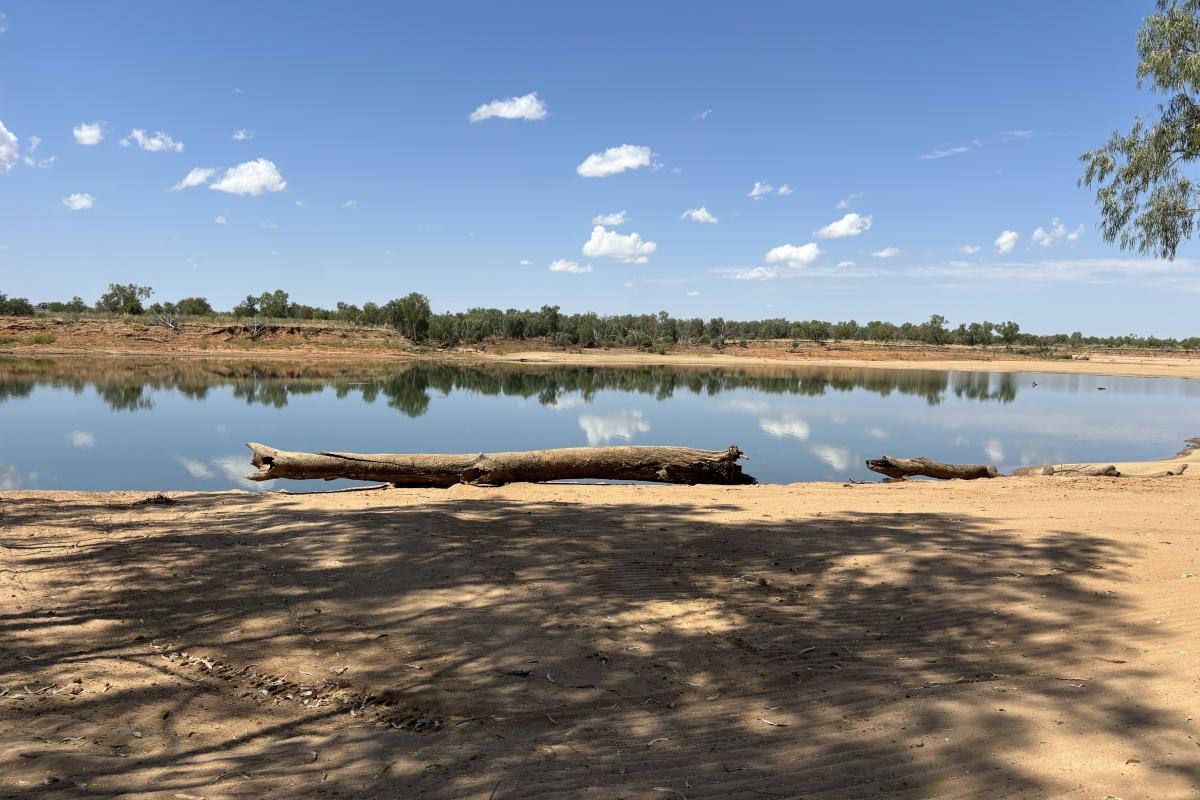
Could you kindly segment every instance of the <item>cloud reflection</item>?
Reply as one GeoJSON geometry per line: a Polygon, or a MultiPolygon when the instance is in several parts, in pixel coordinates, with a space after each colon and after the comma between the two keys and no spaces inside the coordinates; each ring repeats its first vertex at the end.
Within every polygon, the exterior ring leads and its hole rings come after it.
{"type": "Polygon", "coordinates": [[[585,433],[589,447],[618,439],[629,442],[637,435],[651,431],[650,423],[643,418],[643,412],[636,410],[623,410],[607,415],[580,415],[578,422],[580,427],[585,433]]]}
{"type": "Polygon", "coordinates": [[[806,420],[794,414],[786,413],[776,418],[760,418],[758,421],[760,430],[776,438],[795,438],[803,441],[808,439],[811,429],[806,420]]]}
{"type": "Polygon", "coordinates": [[[275,481],[258,482],[247,479],[244,475],[251,470],[247,456],[231,455],[210,459],[206,462],[177,455],[173,457],[189,474],[194,480],[216,480],[223,479],[245,489],[253,491],[264,491],[274,487],[275,481]]]}
{"type": "Polygon", "coordinates": [[[13,464],[0,464],[0,490],[10,490],[18,488],[22,482],[20,473],[13,464]]]}
{"type": "Polygon", "coordinates": [[[93,433],[88,431],[75,430],[65,436],[66,440],[73,446],[80,449],[85,449],[92,448],[95,444],[95,437],[93,433]]]}
{"type": "Polygon", "coordinates": [[[809,448],[811,454],[837,471],[844,471],[850,467],[853,456],[848,448],[829,445],[814,445],[809,448]]]}

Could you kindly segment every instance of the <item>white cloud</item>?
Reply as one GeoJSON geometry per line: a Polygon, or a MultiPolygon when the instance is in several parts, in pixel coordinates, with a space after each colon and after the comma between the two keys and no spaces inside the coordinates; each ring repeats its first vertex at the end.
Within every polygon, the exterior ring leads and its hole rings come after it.
{"type": "Polygon", "coordinates": [[[839,269],[847,269],[856,266],[856,262],[850,260],[838,262],[836,266],[839,269]]]}
{"type": "Polygon", "coordinates": [[[1084,228],[1082,224],[1078,226],[1072,231],[1068,231],[1058,218],[1053,218],[1048,230],[1039,226],[1032,234],[1033,241],[1044,247],[1050,247],[1060,240],[1064,240],[1072,244],[1076,243],[1083,236],[1084,228]]]}
{"type": "Polygon", "coordinates": [[[849,212],[840,219],[830,223],[813,232],[815,237],[826,239],[849,237],[858,235],[870,229],[872,225],[872,219],[870,215],[862,216],[854,212],[849,212]]]}
{"type": "Polygon", "coordinates": [[[881,441],[890,438],[890,433],[882,428],[876,427],[869,427],[865,429],[865,433],[875,439],[881,441]]]}
{"type": "Polygon", "coordinates": [[[578,420],[579,427],[585,432],[589,446],[594,446],[617,439],[630,442],[636,435],[649,432],[651,427],[640,410],[625,410],[602,416],[594,415],[581,415],[578,420]]]}
{"type": "Polygon", "coordinates": [[[756,200],[773,192],[774,188],[770,183],[763,181],[755,181],[755,182],[751,190],[747,195],[749,197],[756,200]]]}
{"type": "Polygon", "coordinates": [[[849,468],[852,459],[852,455],[848,448],[828,445],[814,445],[809,448],[809,452],[818,459],[837,471],[843,471],[849,468]]]}
{"type": "Polygon", "coordinates": [[[1032,130],[1013,130],[1002,132],[1002,142],[1008,142],[1016,140],[1027,140],[1033,138],[1036,133],[1032,130]]]}
{"type": "Polygon", "coordinates": [[[687,210],[681,215],[681,219],[690,219],[697,222],[703,223],[714,224],[718,223],[718,219],[713,215],[703,206],[698,208],[692,208],[687,210]]]}
{"type": "Polygon", "coordinates": [[[847,208],[857,199],[862,197],[862,193],[851,193],[851,194],[839,201],[835,207],[835,209],[840,210],[847,208]]]}
{"type": "Polygon", "coordinates": [[[646,263],[648,256],[656,251],[658,245],[652,241],[643,241],[637,232],[625,235],[608,230],[603,225],[595,225],[590,238],[582,247],[582,254],[591,257],[605,257],[614,258],[626,263],[646,263]]]}
{"type": "Polygon", "coordinates": [[[967,146],[963,145],[942,149],[935,149],[927,153],[922,154],[918,157],[922,160],[933,160],[965,153],[972,149],[967,146]]]}
{"type": "Polygon", "coordinates": [[[700,296],[700,292],[696,290],[686,292],[686,296],[691,297],[695,297],[700,296]]]}
{"type": "Polygon", "coordinates": [[[357,208],[358,204],[357,200],[349,199],[342,203],[341,205],[342,208],[350,209],[357,208]]]}
{"type": "Polygon", "coordinates": [[[794,268],[804,267],[810,265],[820,256],[822,252],[817,244],[811,242],[800,246],[785,244],[773,248],[766,253],[765,260],[768,264],[778,264],[782,263],[794,268]]]}
{"type": "Polygon", "coordinates": [[[222,225],[227,224],[227,217],[224,215],[218,215],[214,220],[215,224],[220,224],[222,225]]]}
{"type": "Polygon", "coordinates": [[[794,193],[794,191],[789,184],[783,184],[776,192],[781,196],[788,196],[794,193]]]}
{"type": "Polygon", "coordinates": [[[307,208],[309,204],[306,200],[295,200],[295,206],[302,209],[307,208]]]}
{"type": "Polygon", "coordinates": [[[893,246],[887,246],[880,250],[874,252],[870,255],[877,258],[892,258],[900,255],[901,251],[897,248],[893,246]]]}
{"type": "Polygon", "coordinates": [[[959,248],[960,252],[968,255],[975,254],[981,251],[981,246],[975,245],[965,245],[959,248]]]}
{"type": "Polygon", "coordinates": [[[92,448],[95,444],[95,437],[92,432],[79,430],[75,430],[65,436],[66,440],[73,446],[80,449],[87,449],[92,448]]]}
{"type": "Polygon", "coordinates": [[[811,432],[810,427],[806,420],[791,413],[786,413],[777,418],[759,418],[758,423],[760,430],[776,438],[794,438],[802,441],[807,440],[811,432]]]}
{"type": "Polygon", "coordinates": [[[0,121],[0,172],[9,172],[18,159],[19,145],[19,141],[17,137],[5,127],[2,121],[0,121]]]}
{"type": "Polygon", "coordinates": [[[5,14],[0,12],[0,34],[7,32],[9,25],[5,14]]]}
{"type": "Polygon", "coordinates": [[[92,208],[94,204],[94,197],[87,193],[75,193],[70,195],[62,200],[64,206],[73,211],[86,210],[92,208]]]}
{"type": "Polygon", "coordinates": [[[523,96],[499,100],[495,100],[478,107],[469,116],[469,121],[473,124],[490,118],[536,120],[544,119],[548,113],[548,109],[542,100],[534,92],[523,96]]]}
{"type": "Polygon", "coordinates": [[[226,170],[221,177],[210,185],[210,189],[241,195],[259,195],[264,192],[279,192],[286,188],[286,182],[273,162],[263,157],[253,161],[245,162],[226,170]]]}
{"type": "Polygon", "coordinates": [[[232,139],[240,141],[244,141],[253,139],[255,135],[255,130],[239,129],[232,134],[232,139]]]}
{"type": "Polygon", "coordinates": [[[169,191],[176,192],[189,188],[206,184],[217,171],[212,168],[203,168],[197,167],[190,170],[185,177],[169,189],[169,191]]]}
{"type": "Polygon", "coordinates": [[[260,222],[260,228],[272,230],[278,227],[276,223],[263,221],[264,222],[260,222]]]}
{"type": "Polygon", "coordinates": [[[553,272],[559,272],[575,274],[580,274],[592,272],[593,268],[590,264],[582,265],[576,262],[565,259],[558,259],[551,262],[548,269],[553,272]]]}
{"type": "Polygon", "coordinates": [[[624,209],[618,212],[607,214],[599,214],[592,218],[592,223],[596,225],[609,226],[618,226],[628,223],[630,218],[624,209]]]}
{"type": "Polygon", "coordinates": [[[1185,290],[1200,291],[1200,261],[1182,258],[1171,261],[1156,259],[1094,258],[972,264],[953,262],[910,268],[904,273],[915,278],[924,278],[985,280],[1029,284],[1077,284],[1081,283],[1102,284],[1135,283],[1146,285],[1174,287],[1185,290]]]}
{"type": "Polygon", "coordinates": [[[762,281],[771,280],[777,277],[780,274],[778,269],[759,266],[753,267],[726,269],[718,270],[719,273],[724,274],[727,278],[735,280],[758,280],[762,281]]]}
{"type": "Polygon", "coordinates": [[[716,268],[709,271],[728,279],[767,280],[777,277],[816,280],[826,279],[837,280],[905,277],[916,280],[963,285],[986,281],[999,284],[1060,285],[1094,284],[1099,285],[1133,284],[1200,293],[1200,259],[1179,258],[1172,261],[1156,259],[1094,258],[1090,259],[1052,259],[1032,261],[971,262],[955,260],[913,265],[886,270],[858,265],[841,267],[812,267],[792,270],[763,267],[716,268]]]}
{"type": "Polygon", "coordinates": [[[603,177],[634,169],[652,165],[651,152],[650,147],[625,144],[620,146],[609,148],[602,153],[592,153],[577,168],[577,173],[584,177],[603,177]]]}
{"type": "Polygon", "coordinates": [[[40,137],[30,135],[26,149],[26,154],[22,156],[22,160],[26,165],[37,168],[47,168],[57,160],[57,156],[53,156],[41,159],[36,158],[35,154],[42,141],[40,137]]]}
{"type": "Polygon", "coordinates": [[[518,262],[520,266],[528,266],[532,265],[532,261],[526,259],[522,259],[518,262]]]}
{"type": "Polygon", "coordinates": [[[713,110],[711,108],[703,111],[693,116],[694,120],[702,121],[707,119],[711,114],[713,110]]]}
{"type": "Polygon", "coordinates": [[[170,151],[178,153],[183,151],[184,147],[183,143],[173,140],[166,132],[158,131],[152,136],[147,135],[145,129],[133,129],[129,135],[120,140],[120,146],[127,147],[134,145],[143,150],[150,152],[163,152],[170,151]]]}
{"type": "Polygon", "coordinates": [[[995,438],[990,438],[985,443],[983,447],[985,454],[990,461],[998,464],[1004,462],[1006,455],[1005,450],[1001,442],[995,438]]]}
{"type": "Polygon", "coordinates": [[[75,140],[78,144],[86,146],[93,146],[99,143],[104,137],[103,130],[104,126],[104,122],[94,122],[92,123],[83,123],[73,127],[72,131],[75,140]]]}
{"type": "Polygon", "coordinates": [[[1008,254],[1012,252],[1019,238],[1019,234],[1011,230],[1003,230],[996,238],[993,243],[997,253],[1004,254],[1008,254]]]}

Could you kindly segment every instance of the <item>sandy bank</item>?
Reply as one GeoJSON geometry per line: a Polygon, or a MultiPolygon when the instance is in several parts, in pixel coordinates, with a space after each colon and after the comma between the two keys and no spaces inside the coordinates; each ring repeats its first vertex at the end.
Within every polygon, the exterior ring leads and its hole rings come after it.
{"type": "Polygon", "coordinates": [[[536,351],[489,355],[487,360],[550,364],[592,364],[610,366],[679,365],[724,367],[757,365],[811,367],[815,366],[902,369],[1085,374],[1127,376],[1200,378],[1200,358],[1157,356],[1090,356],[1088,360],[1061,360],[997,358],[911,358],[907,351],[897,350],[885,353],[873,353],[879,357],[869,359],[850,357],[825,358],[808,355],[742,355],[731,353],[693,354],[660,354],[632,352],[609,352],[601,351],[584,353],[549,351],[536,351]]]}
{"type": "Polygon", "coordinates": [[[142,494],[0,492],[0,784],[7,793],[68,791],[148,797],[735,798],[788,797],[1191,797],[1198,793],[1195,661],[1200,645],[1200,496],[1188,479],[1011,479],[943,484],[692,487],[542,485],[312,494],[176,494],[171,505],[132,505],[142,494]]]}

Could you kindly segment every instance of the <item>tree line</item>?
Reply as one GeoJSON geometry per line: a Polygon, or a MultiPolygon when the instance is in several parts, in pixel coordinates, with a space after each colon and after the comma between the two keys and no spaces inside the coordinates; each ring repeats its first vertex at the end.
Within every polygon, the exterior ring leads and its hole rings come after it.
{"type": "Polygon", "coordinates": [[[333,310],[297,303],[282,289],[249,295],[228,312],[217,312],[205,297],[192,297],[146,304],[155,292],[149,287],[132,284],[113,284],[90,306],[77,296],[66,302],[31,303],[27,298],[11,298],[0,292],[0,315],[29,316],[39,313],[92,313],[144,316],[174,329],[181,318],[230,316],[236,319],[333,321],[355,325],[391,327],[416,343],[434,342],[443,345],[474,344],[497,339],[544,341],[557,346],[627,346],[651,349],[680,344],[724,346],[758,340],[907,342],[940,345],[996,345],[1117,347],[1200,350],[1200,336],[1178,339],[1133,334],[1106,337],[1086,336],[1080,331],[1047,335],[1024,332],[1016,321],[961,323],[952,328],[942,315],[933,315],[925,322],[839,321],[771,319],[742,321],[720,318],[677,318],[662,310],[656,314],[601,315],[591,312],[564,314],[558,306],[545,305],[537,310],[473,308],[463,312],[434,313],[426,296],[415,292],[382,304],[368,302],[360,306],[339,301],[333,310]]]}

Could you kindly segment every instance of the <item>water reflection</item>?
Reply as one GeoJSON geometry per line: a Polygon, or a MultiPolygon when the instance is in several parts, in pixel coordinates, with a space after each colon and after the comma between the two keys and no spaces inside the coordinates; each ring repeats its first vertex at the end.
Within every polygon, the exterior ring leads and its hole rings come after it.
{"type": "Polygon", "coordinates": [[[949,397],[1010,404],[1018,395],[1019,376],[1009,373],[976,373],[855,367],[789,368],[758,367],[705,369],[658,366],[641,368],[511,365],[470,365],[429,362],[389,363],[375,361],[331,364],[312,363],[188,360],[161,362],[136,359],[103,361],[68,359],[0,359],[0,400],[28,397],[37,384],[80,393],[92,386],[112,411],[151,411],[154,393],[167,390],[201,402],[215,386],[230,386],[233,396],[249,405],[285,408],[291,398],[333,390],[339,399],[358,394],[364,402],[373,403],[382,394],[388,406],[414,419],[428,412],[432,397],[465,391],[487,396],[505,396],[535,399],[539,404],[562,410],[591,402],[598,392],[614,391],[647,395],[664,401],[681,392],[710,397],[741,388],[764,393],[815,397],[837,392],[864,390],[885,397],[895,394],[917,397],[934,407],[949,397]]]}
{"type": "Polygon", "coordinates": [[[745,366],[740,368],[651,367],[633,368],[377,361],[354,362],[265,360],[0,358],[0,488],[157,489],[269,488],[243,479],[249,463],[242,443],[253,439],[289,449],[373,452],[471,452],[630,443],[720,448],[736,443],[752,456],[748,471],[765,481],[870,479],[862,460],[887,454],[961,462],[989,461],[1004,470],[1035,463],[1149,458],[1167,456],[1200,430],[1200,382],[1190,380],[867,368],[745,366]]]}
{"type": "Polygon", "coordinates": [[[651,432],[651,424],[644,419],[643,411],[635,410],[621,410],[605,416],[586,414],[580,415],[578,421],[580,428],[585,432],[588,445],[595,446],[609,443],[618,440],[630,443],[637,435],[651,432]]]}

